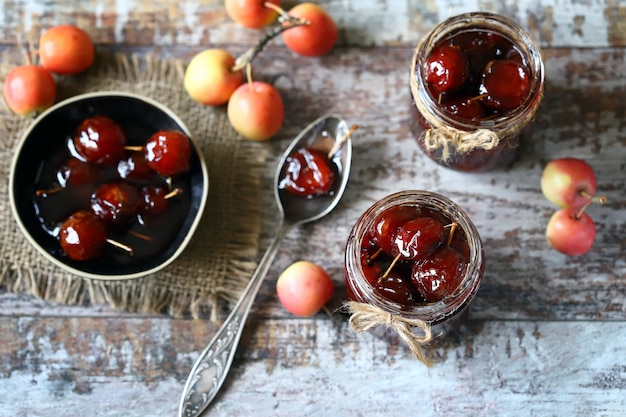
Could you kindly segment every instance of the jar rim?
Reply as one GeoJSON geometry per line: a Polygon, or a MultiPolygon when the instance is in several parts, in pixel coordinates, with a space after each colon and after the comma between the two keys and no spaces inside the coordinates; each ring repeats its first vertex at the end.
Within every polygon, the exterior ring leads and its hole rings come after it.
{"type": "Polygon", "coordinates": [[[532,38],[517,22],[505,16],[490,12],[466,12],[450,17],[440,23],[421,40],[415,50],[412,60],[410,76],[417,82],[418,97],[413,97],[414,100],[420,100],[432,116],[451,126],[464,131],[472,131],[480,129],[488,129],[496,132],[506,130],[509,126],[522,122],[528,118],[530,112],[536,111],[535,101],[542,100],[545,77],[545,70],[539,45],[532,38]],[[485,120],[474,122],[457,118],[438,107],[436,98],[431,96],[426,85],[423,66],[416,63],[425,63],[428,56],[437,43],[453,33],[463,30],[463,28],[474,30],[491,30],[509,39],[515,46],[521,50],[528,62],[531,72],[529,93],[519,107],[520,111],[509,111],[502,115],[485,120]]]}
{"type": "Polygon", "coordinates": [[[422,190],[407,190],[394,193],[376,202],[365,211],[356,222],[350,234],[345,254],[346,271],[353,271],[358,279],[352,279],[352,283],[356,286],[360,294],[379,307],[393,314],[398,314],[408,318],[419,319],[431,324],[441,322],[463,308],[468,300],[472,299],[477,292],[481,277],[484,261],[484,254],[482,242],[476,228],[464,210],[450,199],[440,194],[422,190]],[[454,292],[442,300],[432,303],[417,304],[413,306],[405,306],[382,297],[365,278],[360,260],[360,251],[361,243],[377,215],[390,207],[400,205],[417,205],[421,207],[434,208],[443,210],[445,215],[458,222],[460,228],[465,234],[469,249],[469,257],[465,273],[461,282],[454,292]]]}

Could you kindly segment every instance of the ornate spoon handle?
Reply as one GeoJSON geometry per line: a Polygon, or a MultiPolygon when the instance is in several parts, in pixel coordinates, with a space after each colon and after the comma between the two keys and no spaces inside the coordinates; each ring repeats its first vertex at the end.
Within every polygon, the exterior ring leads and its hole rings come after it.
{"type": "Polygon", "coordinates": [[[281,221],[278,232],[271,242],[239,300],[214,337],[195,362],[187,379],[179,407],[179,417],[197,417],[207,408],[223,384],[232,364],[235,354],[249,311],[281,243],[292,225],[281,221]]]}

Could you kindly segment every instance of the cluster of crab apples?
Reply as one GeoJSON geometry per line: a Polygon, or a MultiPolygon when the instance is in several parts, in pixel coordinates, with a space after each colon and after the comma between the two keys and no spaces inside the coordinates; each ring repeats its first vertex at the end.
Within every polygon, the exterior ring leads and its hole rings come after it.
{"type": "Polygon", "coordinates": [[[25,53],[26,63],[11,70],[7,75],[4,82],[4,95],[6,103],[13,112],[22,116],[31,116],[39,113],[54,105],[57,87],[53,74],[60,75],[74,75],[84,71],[93,64],[95,57],[94,45],[88,33],[82,29],[72,25],[62,25],[53,27],[44,32],[39,39],[36,64],[30,55],[30,50],[25,53]]]}
{"type": "Polygon", "coordinates": [[[545,166],[541,178],[541,189],[544,196],[551,202],[561,208],[551,216],[546,229],[546,236],[549,244],[558,251],[566,255],[575,256],[587,253],[591,248],[595,240],[596,232],[595,224],[590,215],[585,211],[592,203],[604,204],[606,197],[596,195],[596,176],[592,167],[585,161],[579,158],[567,157],[552,160],[545,166]]]}
{"type": "Polygon", "coordinates": [[[253,59],[271,39],[280,35],[287,48],[302,56],[314,57],[327,54],[333,47],[338,37],[338,30],[334,21],[323,8],[313,3],[301,3],[286,11],[280,7],[280,0],[225,0],[225,7],[228,14],[238,24],[251,29],[267,29],[265,34],[254,47],[236,59],[231,53],[223,49],[213,48],[202,51],[194,56],[187,65],[184,78],[184,87],[191,98],[198,103],[209,106],[227,105],[227,113],[230,124],[239,134],[248,139],[258,141],[267,140],[276,134],[282,126],[284,118],[284,105],[281,95],[274,86],[266,82],[253,80],[251,66],[253,59]],[[247,82],[244,82],[244,69],[246,73],[247,82]]]}
{"type": "Polygon", "coordinates": [[[141,146],[128,146],[128,132],[115,120],[108,116],[99,114],[84,119],[68,138],[65,154],[58,158],[63,162],[49,171],[52,175],[43,175],[42,181],[51,186],[36,190],[35,204],[43,225],[59,221],[60,225],[53,228],[51,234],[57,238],[63,254],[73,261],[89,261],[102,257],[106,247],[110,245],[134,255],[133,247],[111,237],[125,236],[134,223],[141,224],[141,233],[134,232],[146,241],[155,243],[152,235],[160,234],[160,230],[150,231],[160,217],[175,221],[170,212],[170,199],[181,194],[183,189],[172,187],[172,178],[187,173],[190,169],[190,140],[184,133],[176,130],[162,130],[152,133],[141,146]],[[70,214],[64,218],[57,218],[68,207],[72,207],[70,214]],[[58,205],[59,199],[66,203],[58,205]]]}

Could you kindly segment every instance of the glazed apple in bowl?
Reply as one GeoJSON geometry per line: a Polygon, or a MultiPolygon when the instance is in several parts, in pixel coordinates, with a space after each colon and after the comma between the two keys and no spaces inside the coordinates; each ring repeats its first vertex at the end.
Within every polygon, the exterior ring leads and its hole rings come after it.
{"type": "Polygon", "coordinates": [[[20,140],[11,168],[9,190],[10,204],[17,224],[30,243],[51,262],[74,274],[88,278],[110,280],[138,278],[158,271],[174,261],[187,246],[198,225],[207,200],[209,178],[203,155],[186,126],[170,109],[147,97],[120,92],[100,92],[76,96],[54,105],[38,117],[25,132],[20,140]]]}

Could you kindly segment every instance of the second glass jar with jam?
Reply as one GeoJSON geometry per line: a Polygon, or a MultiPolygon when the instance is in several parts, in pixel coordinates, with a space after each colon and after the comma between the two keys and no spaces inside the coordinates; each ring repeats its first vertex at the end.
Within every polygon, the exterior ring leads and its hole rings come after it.
{"type": "Polygon", "coordinates": [[[530,128],[540,106],[544,85],[544,68],[539,48],[527,33],[513,21],[503,16],[484,12],[462,14],[449,18],[424,37],[415,50],[411,63],[410,86],[412,98],[410,128],[422,150],[432,159],[442,165],[460,171],[483,171],[506,166],[518,156],[521,143],[530,133],[530,128]]]}
{"type": "Polygon", "coordinates": [[[346,245],[345,266],[347,300],[360,306],[371,305],[379,312],[381,326],[374,327],[385,337],[390,335],[385,326],[389,322],[389,318],[420,322],[431,330],[434,342],[457,326],[465,315],[472,300],[476,294],[484,271],[484,255],[482,243],[477,230],[467,214],[458,205],[443,195],[421,190],[407,190],[388,195],[375,203],[362,214],[352,229],[346,245]]]}

